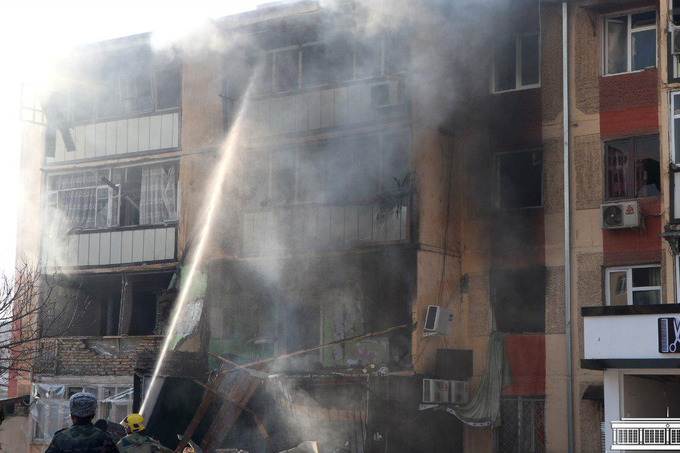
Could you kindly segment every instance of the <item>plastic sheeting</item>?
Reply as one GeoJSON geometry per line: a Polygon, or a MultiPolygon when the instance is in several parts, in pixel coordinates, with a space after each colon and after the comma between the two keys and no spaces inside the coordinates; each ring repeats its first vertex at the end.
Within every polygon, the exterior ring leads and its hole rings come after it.
{"type": "Polygon", "coordinates": [[[447,411],[453,414],[466,424],[477,427],[495,427],[500,425],[501,421],[500,403],[501,391],[512,384],[509,364],[504,335],[498,332],[492,332],[490,336],[486,367],[482,380],[474,396],[467,405],[457,405],[447,408],[447,411]]]}

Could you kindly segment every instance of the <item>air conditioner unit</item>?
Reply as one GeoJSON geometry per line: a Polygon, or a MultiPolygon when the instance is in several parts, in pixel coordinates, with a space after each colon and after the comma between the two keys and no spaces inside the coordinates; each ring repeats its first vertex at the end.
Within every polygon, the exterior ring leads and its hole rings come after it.
{"type": "Polygon", "coordinates": [[[627,202],[611,203],[601,205],[602,228],[605,229],[631,228],[638,227],[640,223],[639,207],[637,201],[631,201],[627,202]]]}
{"type": "Polygon", "coordinates": [[[431,379],[423,379],[423,403],[449,403],[451,398],[450,387],[451,385],[449,380],[431,379]]]}
{"type": "Polygon", "coordinates": [[[450,389],[450,402],[453,404],[467,404],[469,400],[469,384],[465,381],[458,381],[452,380],[449,387],[450,389]]]}
{"type": "Polygon", "coordinates": [[[428,305],[423,330],[423,336],[426,337],[438,335],[448,335],[451,329],[453,318],[453,312],[436,305],[428,305]]]}
{"type": "Polygon", "coordinates": [[[374,84],[371,88],[371,105],[375,108],[383,108],[395,106],[399,104],[399,81],[390,81],[388,82],[374,84]]]}

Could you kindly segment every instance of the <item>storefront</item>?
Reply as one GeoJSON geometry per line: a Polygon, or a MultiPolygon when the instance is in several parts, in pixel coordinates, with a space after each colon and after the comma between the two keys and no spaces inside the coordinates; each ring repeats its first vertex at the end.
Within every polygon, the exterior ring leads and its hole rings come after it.
{"type": "Polygon", "coordinates": [[[680,306],[675,304],[659,304],[661,305],[588,307],[581,308],[584,319],[584,350],[583,369],[604,370],[604,430],[606,451],[675,450],[680,451],[680,430],[676,431],[673,427],[680,419],[680,306]],[[617,422],[628,419],[623,425],[617,422]]]}

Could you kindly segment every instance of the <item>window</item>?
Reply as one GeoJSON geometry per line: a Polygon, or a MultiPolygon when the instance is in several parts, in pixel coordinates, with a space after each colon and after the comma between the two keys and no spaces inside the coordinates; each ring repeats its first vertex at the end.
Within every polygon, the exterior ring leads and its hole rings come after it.
{"type": "Polygon", "coordinates": [[[121,226],[148,225],[177,221],[177,202],[176,165],[173,161],[156,164],[131,167],[95,170],[76,173],[53,175],[49,177],[46,203],[47,219],[51,235],[65,234],[73,230],[100,229],[121,226]]]}
{"type": "Polygon", "coordinates": [[[492,85],[494,93],[527,88],[532,88],[540,86],[540,41],[538,33],[517,35],[494,45],[494,57],[492,73],[492,85]]]}
{"type": "Polygon", "coordinates": [[[671,114],[672,118],[671,127],[671,160],[675,163],[680,163],[680,92],[671,92],[671,114]]]}
{"type": "Polygon", "coordinates": [[[514,209],[536,207],[542,206],[542,195],[543,155],[542,151],[524,151],[500,154],[496,156],[497,174],[497,208],[502,209],[514,209]]]}
{"type": "Polygon", "coordinates": [[[496,322],[497,329],[502,332],[509,333],[516,333],[545,332],[545,267],[539,266],[523,269],[491,269],[490,285],[494,315],[496,322]]]}
{"type": "Polygon", "coordinates": [[[605,75],[609,75],[641,70],[651,67],[656,67],[656,10],[633,13],[605,18],[605,42],[604,49],[605,58],[604,71],[605,75]]]}
{"type": "Polygon", "coordinates": [[[42,125],[46,123],[45,116],[39,103],[37,95],[34,88],[30,85],[22,84],[21,91],[21,109],[20,120],[31,122],[42,125]]]}
{"type": "MultiPolygon", "coordinates": [[[[296,46],[267,51],[261,56],[254,56],[252,61],[257,63],[254,93],[262,94],[291,91],[299,88],[319,86],[404,72],[408,69],[410,52],[409,42],[400,35],[379,34],[357,42],[341,36],[329,42],[311,42],[296,46]]],[[[524,74],[525,80],[538,79],[531,73],[538,70],[537,66],[524,74]]],[[[530,39],[525,44],[527,56],[532,53],[530,39]]],[[[534,64],[527,60],[528,67],[534,64]]]]}
{"type": "Polygon", "coordinates": [[[661,303],[661,269],[659,265],[644,265],[646,266],[623,267],[612,268],[606,269],[605,288],[607,305],[615,306],[618,305],[648,305],[661,303]]]}
{"type": "Polygon", "coordinates": [[[102,386],[98,385],[78,386],[67,386],[62,384],[33,383],[31,392],[32,406],[34,404],[32,437],[35,443],[49,443],[55,432],[71,425],[68,400],[76,392],[89,392],[96,396],[99,402],[95,419],[103,418],[110,421],[118,423],[128,414],[132,411],[133,401],[132,397],[133,389],[128,385],[114,385],[102,386]]]}
{"type": "Polygon", "coordinates": [[[659,141],[658,136],[648,136],[605,143],[606,179],[605,183],[607,199],[634,198],[650,197],[660,195],[660,184],[659,141]]]}
{"type": "Polygon", "coordinates": [[[545,403],[544,398],[518,397],[501,399],[501,425],[494,429],[494,453],[540,453],[545,452],[545,422],[544,415],[545,403]]]}

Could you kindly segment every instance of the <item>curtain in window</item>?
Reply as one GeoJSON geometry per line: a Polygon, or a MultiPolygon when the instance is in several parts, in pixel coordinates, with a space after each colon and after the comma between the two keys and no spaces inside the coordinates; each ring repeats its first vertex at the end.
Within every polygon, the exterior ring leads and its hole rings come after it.
{"type": "Polygon", "coordinates": [[[74,229],[79,229],[94,228],[96,223],[96,195],[97,173],[93,172],[86,172],[59,176],[56,184],[57,196],[57,211],[52,224],[52,234],[65,234],[74,229]]]}
{"type": "Polygon", "coordinates": [[[607,154],[608,189],[608,195],[613,198],[624,197],[628,196],[626,176],[627,157],[625,153],[610,147],[607,154]]]}
{"type": "Polygon", "coordinates": [[[142,173],[141,188],[140,211],[140,224],[157,224],[176,219],[176,186],[175,167],[165,169],[162,164],[143,166],[142,173]]]}

